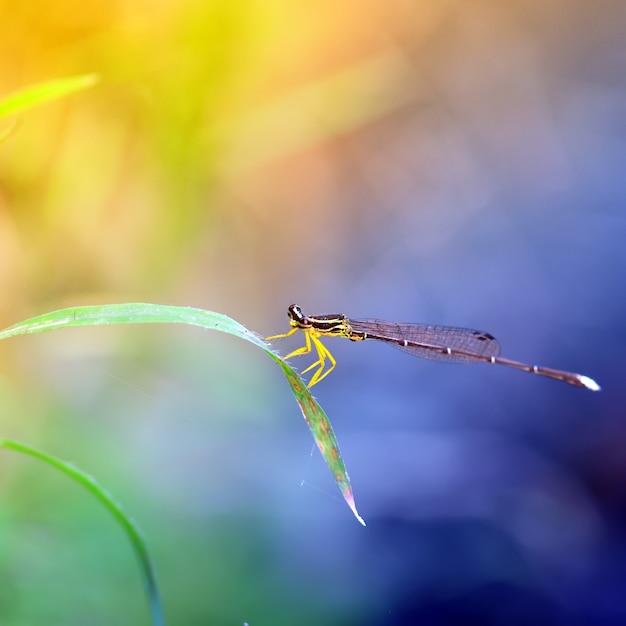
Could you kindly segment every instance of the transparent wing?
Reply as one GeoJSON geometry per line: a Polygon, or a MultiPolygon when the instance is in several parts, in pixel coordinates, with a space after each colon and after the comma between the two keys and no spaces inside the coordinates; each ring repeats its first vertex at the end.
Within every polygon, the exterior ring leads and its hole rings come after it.
{"type": "Polygon", "coordinates": [[[462,328],[411,323],[399,323],[368,319],[366,320],[350,320],[350,325],[354,331],[367,334],[368,338],[381,340],[407,353],[427,359],[454,362],[482,362],[491,357],[497,357],[500,352],[500,346],[497,340],[491,335],[483,331],[462,328]]]}

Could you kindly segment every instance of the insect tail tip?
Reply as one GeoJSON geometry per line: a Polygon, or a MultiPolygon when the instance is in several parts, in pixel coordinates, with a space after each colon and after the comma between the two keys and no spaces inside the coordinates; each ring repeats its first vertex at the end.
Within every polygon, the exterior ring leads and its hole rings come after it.
{"type": "Polygon", "coordinates": [[[583,386],[591,390],[596,391],[600,391],[601,389],[600,385],[595,381],[591,378],[583,375],[579,375],[578,379],[583,386]]]}

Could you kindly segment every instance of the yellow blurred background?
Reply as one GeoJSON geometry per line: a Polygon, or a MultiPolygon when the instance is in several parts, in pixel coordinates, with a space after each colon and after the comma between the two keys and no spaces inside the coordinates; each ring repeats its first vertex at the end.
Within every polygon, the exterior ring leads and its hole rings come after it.
{"type": "Polygon", "coordinates": [[[24,115],[18,137],[3,152],[3,317],[10,322],[17,312],[60,302],[179,294],[178,300],[238,308],[267,298],[269,290],[300,271],[300,263],[328,269],[347,226],[331,218],[340,182],[332,168],[343,136],[400,108],[412,99],[414,71],[399,45],[432,32],[445,10],[401,3],[390,9],[377,2],[336,3],[232,2],[100,2],[2,3],[3,63],[1,85],[3,93],[52,77],[98,72],[102,79],[98,88],[24,115]]]}

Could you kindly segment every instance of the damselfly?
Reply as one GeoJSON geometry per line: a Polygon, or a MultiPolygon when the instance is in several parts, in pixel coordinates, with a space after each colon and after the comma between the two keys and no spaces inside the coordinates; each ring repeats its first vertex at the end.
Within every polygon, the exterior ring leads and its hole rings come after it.
{"type": "Polygon", "coordinates": [[[577,386],[597,391],[601,388],[593,379],[583,375],[534,365],[529,365],[500,357],[500,345],[492,335],[482,331],[453,327],[428,325],[416,323],[399,323],[368,319],[364,320],[350,319],[342,314],[308,316],[303,314],[301,307],[293,303],[288,309],[289,322],[292,329],[286,333],[269,337],[265,340],[288,337],[301,329],[305,335],[305,345],[288,354],[285,358],[308,354],[315,348],[318,359],[301,373],[316,369],[308,385],[309,389],[326,377],[336,367],[336,361],[319,337],[344,337],[354,341],[373,339],[387,343],[410,354],[428,359],[462,363],[475,363],[480,362],[498,364],[559,380],[577,386]]]}

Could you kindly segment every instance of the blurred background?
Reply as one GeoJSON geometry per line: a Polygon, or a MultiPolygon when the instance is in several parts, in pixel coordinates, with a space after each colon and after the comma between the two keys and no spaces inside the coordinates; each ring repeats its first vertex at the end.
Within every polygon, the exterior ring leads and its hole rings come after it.
{"type": "MultiPolygon", "coordinates": [[[[230,336],[188,328],[138,326],[71,330],[4,341],[0,355],[1,437],[17,439],[73,462],[103,483],[142,527],[156,559],[169,623],[277,625],[626,624],[626,432],[622,359],[626,340],[626,176],[626,5],[616,0],[537,0],[287,2],[280,0],[0,1],[0,97],[39,81],[97,71],[102,80],[96,87],[21,114],[16,131],[0,147],[0,325],[67,306],[140,301],[196,306],[224,313],[264,336],[288,330],[286,307],[294,301],[308,311],[486,329],[500,340],[506,357],[587,374],[603,385],[599,394],[504,368],[424,362],[383,345],[327,340],[339,365],[314,391],[334,425],[366,528],[359,526],[341,498],[278,368],[259,350],[230,336]]],[[[5,452],[0,455],[0,624],[147,624],[148,614],[134,557],[121,531],[92,497],[65,477],[28,458],[5,452]]],[[[274,344],[286,354],[304,340],[296,336],[274,344]]]]}

